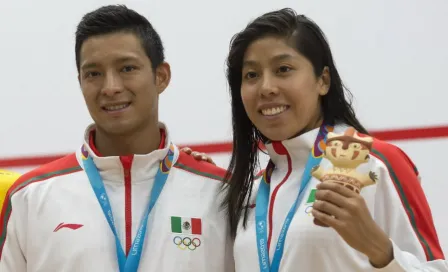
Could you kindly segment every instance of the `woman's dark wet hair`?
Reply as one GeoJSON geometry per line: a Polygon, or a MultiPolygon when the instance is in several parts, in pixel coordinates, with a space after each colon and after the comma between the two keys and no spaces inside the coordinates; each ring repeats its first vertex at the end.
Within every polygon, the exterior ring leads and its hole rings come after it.
{"type": "Polygon", "coordinates": [[[367,130],[363,127],[356,117],[351,103],[352,95],[344,86],[334,62],[330,48],[325,36],[318,25],[303,15],[297,15],[295,11],[287,8],[264,14],[248,24],[245,29],[238,33],[232,38],[227,63],[227,78],[230,89],[232,112],[233,138],[233,150],[226,176],[225,191],[223,206],[227,209],[232,237],[236,236],[239,220],[243,215],[243,226],[246,227],[247,217],[247,212],[253,184],[259,163],[258,159],[259,143],[267,140],[251,122],[246,112],[241,98],[242,66],[244,55],[249,45],[256,40],[269,36],[283,38],[312,63],[316,77],[321,75],[325,67],[328,67],[331,79],[329,91],[321,100],[321,106],[324,121],[329,124],[343,123],[353,127],[360,132],[368,134],[367,130]]]}

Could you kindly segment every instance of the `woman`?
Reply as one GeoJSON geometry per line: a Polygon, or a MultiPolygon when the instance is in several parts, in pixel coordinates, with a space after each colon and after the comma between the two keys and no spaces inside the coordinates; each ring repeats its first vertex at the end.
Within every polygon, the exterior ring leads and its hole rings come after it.
{"type": "MultiPolygon", "coordinates": [[[[329,45],[319,27],[307,17],[296,14],[292,9],[284,9],[259,16],[232,39],[228,60],[227,76],[231,91],[233,122],[233,151],[227,174],[228,182],[224,204],[228,210],[232,234],[235,238],[234,253],[237,271],[371,271],[377,269],[385,271],[422,271],[427,268],[433,271],[448,271],[432,220],[431,212],[419,182],[418,172],[409,158],[397,147],[379,140],[366,137],[368,133],[356,117],[335,65],[329,45]],[[367,155],[358,170],[370,173],[371,182],[359,193],[334,183],[322,182],[312,176],[317,176],[316,165],[324,169],[331,167],[329,160],[322,160],[327,135],[331,132],[333,142],[349,134],[367,146],[367,155]],[[263,175],[255,175],[258,162],[259,142],[265,143],[270,161],[263,175]]],[[[343,156],[344,148],[340,148],[330,155],[343,156]]],[[[352,150],[351,156],[362,154],[352,150]]]]}

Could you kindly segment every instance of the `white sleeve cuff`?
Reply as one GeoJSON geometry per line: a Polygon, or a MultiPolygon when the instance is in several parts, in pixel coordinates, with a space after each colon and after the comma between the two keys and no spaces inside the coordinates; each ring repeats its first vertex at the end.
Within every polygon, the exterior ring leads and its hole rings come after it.
{"type": "Polygon", "coordinates": [[[380,268],[376,268],[372,266],[372,271],[385,272],[409,272],[412,267],[408,262],[405,253],[401,251],[399,247],[390,239],[391,243],[392,241],[394,258],[386,267],[380,268]]]}

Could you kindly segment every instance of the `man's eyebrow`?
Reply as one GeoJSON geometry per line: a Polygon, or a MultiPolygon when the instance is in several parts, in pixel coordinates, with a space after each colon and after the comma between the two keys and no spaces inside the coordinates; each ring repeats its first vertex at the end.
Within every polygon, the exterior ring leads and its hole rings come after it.
{"type": "Polygon", "coordinates": [[[97,67],[97,64],[92,62],[88,62],[81,65],[81,70],[83,70],[97,67]]]}
{"type": "MultiPolygon", "coordinates": [[[[138,58],[133,56],[122,56],[124,57],[119,57],[119,58],[115,60],[115,63],[121,63],[131,61],[138,61],[138,58]]],[[[86,62],[81,65],[81,70],[93,68],[97,67],[99,65],[95,62],[86,62]]]]}

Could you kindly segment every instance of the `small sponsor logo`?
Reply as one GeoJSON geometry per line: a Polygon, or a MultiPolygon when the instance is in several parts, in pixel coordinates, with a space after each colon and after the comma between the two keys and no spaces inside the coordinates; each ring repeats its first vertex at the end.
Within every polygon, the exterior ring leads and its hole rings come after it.
{"type": "Polygon", "coordinates": [[[67,228],[72,230],[76,230],[84,226],[81,224],[74,224],[62,223],[64,222],[61,223],[55,228],[53,232],[56,232],[64,228],[67,228]]]}

